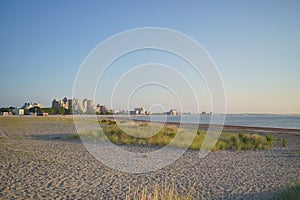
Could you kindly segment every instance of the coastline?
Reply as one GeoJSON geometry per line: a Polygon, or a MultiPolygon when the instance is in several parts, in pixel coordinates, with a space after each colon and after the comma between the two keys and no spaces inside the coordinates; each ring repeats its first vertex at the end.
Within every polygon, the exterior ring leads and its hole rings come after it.
{"type": "MultiPolygon", "coordinates": [[[[205,124],[187,123],[171,122],[164,122],[164,124],[169,125],[179,126],[180,125],[184,127],[198,127],[198,129],[207,130],[209,126],[210,127],[215,128],[223,128],[223,131],[228,132],[237,132],[241,131],[248,132],[274,132],[278,132],[296,134],[300,134],[300,129],[286,128],[263,127],[251,126],[245,126],[229,125],[225,125],[205,124]]],[[[139,122],[144,123],[142,122],[148,123],[152,121],[140,119],[134,119],[131,121],[139,122]]],[[[101,118],[106,118],[114,121],[114,117],[108,116],[101,116],[101,118]]],[[[152,122],[153,123],[157,123],[161,124],[163,122],[153,121],[152,122]]],[[[118,119],[122,119],[122,117],[118,117],[118,119]]],[[[123,117],[125,118],[123,119],[129,119],[127,118],[123,117]]]]}

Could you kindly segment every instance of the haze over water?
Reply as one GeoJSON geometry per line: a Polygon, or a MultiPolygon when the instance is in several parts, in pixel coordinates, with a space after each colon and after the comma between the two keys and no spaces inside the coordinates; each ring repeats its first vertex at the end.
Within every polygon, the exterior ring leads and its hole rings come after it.
{"type": "MultiPolygon", "coordinates": [[[[283,128],[294,129],[300,129],[300,115],[270,115],[266,114],[262,115],[240,114],[233,115],[227,115],[225,121],[225,125],[241,126],[258,127],[283,128]]],[[[166,118],[166,122],[180,122],[182,117],[184,122],[191,123],[198,123],[198,119],[200,124],[209,124],[211,116],[200,115],[188,115],[184,116],[169,116],[166,118]]],[[[166,117],[157,115],[155,116],[151,116],[152,121],[164,121],[166,117]]],[[[149,116],[134,116],[133,119],[149,119],[149,116]]],[[[214,116],[217,118],[219,116],[214,116]]]]}

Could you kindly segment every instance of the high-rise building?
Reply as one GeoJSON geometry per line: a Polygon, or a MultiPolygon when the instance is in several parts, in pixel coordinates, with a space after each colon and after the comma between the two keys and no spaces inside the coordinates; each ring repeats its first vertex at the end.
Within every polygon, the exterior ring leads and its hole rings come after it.
{"type": "Polygon", "coordinates": [[[59,100],[55,99],[52,101],[52,108],[61,108],[59,107],[63,108],[68,109],[68,100],[66,96],[63,100],[59,100]]]}
{"type": "Polygon", "coordinates": [[[94,106],[94,101],[92,100],[87,100],[87,107],[86,112],[94,112],[95,111],[94,106]]]}
{"type": "Polygon", "coordinates": [[[100,108],[99,109],[101,114],[105,114],[109,112],[109,111],[105,105],[100,105],[100,108]]]}
{"type": "MultiPolygon", "coordinates": [[[[84,99],[83,101],[78,98],[69,99],[66,97],[65,97],[61,100],[54,99],[52,102],[52,108],[57,108],[62,107],[79,114],[90,112],[95,112],[95,110],[97,107],[95,105],[94,100],[84,99]]],[[[100,105],[98,108],[99,112],[100,110],[100,105]]]]}
{"type": "Polygon", "coordinates": [[[56,99],[55,98],[52,102],[52,108],[59,108],[60,106],[60,101],[56,99]]]}
{"type": "Polygon", "coordinates": [[[68,99],[68,110],[72,111],[73,109],[73,100],[72,99],[68,99]]]}
{"type": "Polygon", "coordinates": [[[85,98],[82,102],[82,110],[84,113],[88,111],[88,104],[87,106],[88,100],[86,99],[85,98]]]}

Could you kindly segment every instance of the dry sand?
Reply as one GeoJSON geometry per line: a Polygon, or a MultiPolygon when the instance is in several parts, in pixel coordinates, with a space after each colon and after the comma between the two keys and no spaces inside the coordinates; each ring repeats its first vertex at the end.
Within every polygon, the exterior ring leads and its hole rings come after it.
{"type": "MultiPolygon", "coordinates": [[[[277,144],[273,150],[263,151],[226,151],[212,152],[203,159],[199,159],[198,151],[188,151],[174,163],[158,171],[142,174],[130,174],[111,169],[94,158],[85,148],[80,140],[64,140],[67,135],[75,132],[74,125],[64,118],[54,118],[14,117],[8,118],[0,117],[0,140],[1,144],[0,161],[0,199],[15,199],[19,198],[44,199],[62,198],[67,199],[124,199],[130,185],[131,193],[139,188],[147,187],[150,192],[156,185],[161,186],[174,184],[175,191],[180,195],[185,195],[193,188],[193,196],[197,199],[253,199],[269,197],[281,188],[300,179],[300,130],[269,130],[276,138],[287,138],[289,145],[286,149],[277,144]]],[[[157,147],[133,146],[125,147],[134,151],[152,150],[157,147]]],[[[247,128],[247,132],[260,132],[259,127],[252,130],[247,128]]],[[[260,130],[265,134],[268,130],[260,130]]],[[[230,130],[236,130],[230,126],[230,130]]]]}

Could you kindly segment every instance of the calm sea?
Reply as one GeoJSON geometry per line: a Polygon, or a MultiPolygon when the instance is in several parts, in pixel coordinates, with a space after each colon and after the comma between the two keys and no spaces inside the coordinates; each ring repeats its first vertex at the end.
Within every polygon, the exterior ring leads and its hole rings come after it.
{"type": "MultiPolygon", "coordinates": [[[[300,129],[300,115],[250,115],[226,115],[225,120],[225,125],[241,126],[258,127],[284,128],[296,129],[300,129]]],[[[149,120],[150,117],[152,121],[180,122],[189,123],[195,123],[210,124],[211,116],[200,115],[172,116],[164,116],[154,115],[156,116],[151,115],[151,116],[132,116],[132,118],[139,119],[149,120]]],[[[224,116],[214,116],[215,124],[220,124],[224,116]]]]}

